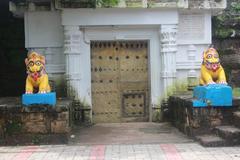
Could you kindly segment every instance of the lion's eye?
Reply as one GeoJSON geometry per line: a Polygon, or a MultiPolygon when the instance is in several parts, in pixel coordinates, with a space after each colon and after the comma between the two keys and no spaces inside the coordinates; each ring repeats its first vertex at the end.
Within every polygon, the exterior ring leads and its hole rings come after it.
{"type": "Polygon", "coordinates": [[[41,63],[40,61],[36,61],[35,63],[38,67],[39,65],[40,67],[41,63]]]}
{"type": "Polygon", "coordinates": [[[31,66],[35,65],[34,64],[33,60],[32,62],[31,60],[28,65],[31,66]]]}
{"type": "Polygon", "coordinates": [[[214,54],[214,58],[219,58],[219,55],[218,54],[214,54]]]}
{"type": "Polygon", "coordinates": [[[208,59],[212,58],[212,56],[213,55],[209,54],[207,56],[208,59]]]}

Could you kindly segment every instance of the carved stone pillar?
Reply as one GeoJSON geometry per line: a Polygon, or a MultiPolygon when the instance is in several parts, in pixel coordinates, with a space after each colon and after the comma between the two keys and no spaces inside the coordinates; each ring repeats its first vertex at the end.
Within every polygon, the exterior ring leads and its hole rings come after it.
{"type": "Polygon", "coordinates": [[[194,65],[196,57],[196,47],[193,45],[189,45],[187,50],[188,62],[189,66],[190,64],[190,69],[189,69],[187,77],[188,85],[188,89],[191,90],[197,85],[197,73],[194,68],[195,67],[194,65]]]}
{"type": "Polygon", "coordinates": [[[168,96],[168,92],[175,90],[174,79],[175,81],[176,75],[176,54],[177,48],[176,41],[177,25],[161,25],[160,30],[160,42],[161,62],[161,76],[163,87],[164,94],[163,94],[165,98],[168,96]]]}
{"type": "Polygon", "coordinates": [[[80,73],[80,56],[81,52],[80,45],[82,38],[82,32],[80,31],[78,26],[64,26],[64,53],[66,57],[66,72],[67,88],[67,92],[68,96],[75,97],[73,98],[78,98],[79,96],[80,88],[79,90],[80,82],[80,78],[81,80],[80,73]]]}

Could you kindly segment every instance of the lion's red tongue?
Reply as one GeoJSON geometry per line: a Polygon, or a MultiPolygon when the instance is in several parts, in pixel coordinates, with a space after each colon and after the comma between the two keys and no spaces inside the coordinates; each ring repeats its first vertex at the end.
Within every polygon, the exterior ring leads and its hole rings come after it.
{"type": "Polygon", "coordinates": [[[215,71],[218,69],[219,65],[217,64],[212,64],[212,70],[215,71]]]}
{"type": "Polygon", "coordinates": [[[32,76],[35,81],[37,81],[37,80],[39,77],[39,73],[35,72],[35,74],[34,72],[32,76]]]}

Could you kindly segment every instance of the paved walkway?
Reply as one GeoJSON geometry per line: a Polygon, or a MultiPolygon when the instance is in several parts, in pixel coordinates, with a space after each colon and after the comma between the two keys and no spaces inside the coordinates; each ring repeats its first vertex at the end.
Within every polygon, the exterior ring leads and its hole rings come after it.
{"type": "Polygon", "coordinates": [[[75,137],[72,138],[69,145],[50,145],[30,146],[0,147],[0,160],[240,160],[240,147],[205,148],[189,139],[172,127],[167,123],[131,123],[127,124],[100,124],[87,128],[76,128],[75,137]]]}
{"type": "Polygon", "coordinates": [[[0,147],[0,160],[240,160],[240,147],[232,147],[210,148],[205,148],[195,143],[182,143],[180,144],[149,144],[127,145],[86,145],[80,146],[62,145],[48,146],[33,146],[11,147],[0,147]]]}

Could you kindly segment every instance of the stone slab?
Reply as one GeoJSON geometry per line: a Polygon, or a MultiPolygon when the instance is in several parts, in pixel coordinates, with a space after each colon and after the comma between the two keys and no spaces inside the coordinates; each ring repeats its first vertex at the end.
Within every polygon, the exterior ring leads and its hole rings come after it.
{"type": "Polygon", "coordinates": [[[236,133],[240,134],[240,129],[235,127],[236,126],[229,126],[225,125],[227,126],[220,126],[214,127],[217,129],[224,132],[233,133],[231,134],[236,133]]]}
{"type": "Polygon", "coordinates": [[[225,144],[225,140],[220,137],[216,135],[207,134],[207,135],[196,136],[197,142],[198,140],[200,144],[206,147],[211,147],[224,146],[225,144]]]}
{"type": "Polygon", "coordinates": [[[240,120],[240,111],[235,111],[237,112],[233,112],[233,122],[234,126],[238,127],[239,129],[240,127],[240,122],[239,124],[240,120]]]}
{"type": "Polygon", "coordinates": [[[230,126],[227,125],[223,126],[219,126],[215,127],[216,131],[217,129],[219,133],[220,132],[223,137],[226,138],[229,136],[233,136],[234,135],[238,137],[239,136],[240,138],[240,129],[234,126],[230,126]]]}
{"type": "Polygon", "coordinates": [[[225,139],[226,143],[228,146],[239,145],[240,141],[240,129],[235,127],[236,126],[231,126],[226,125],[222,126],[216,126],[214,130],[217,135],[224,139],[225,139]]]}

